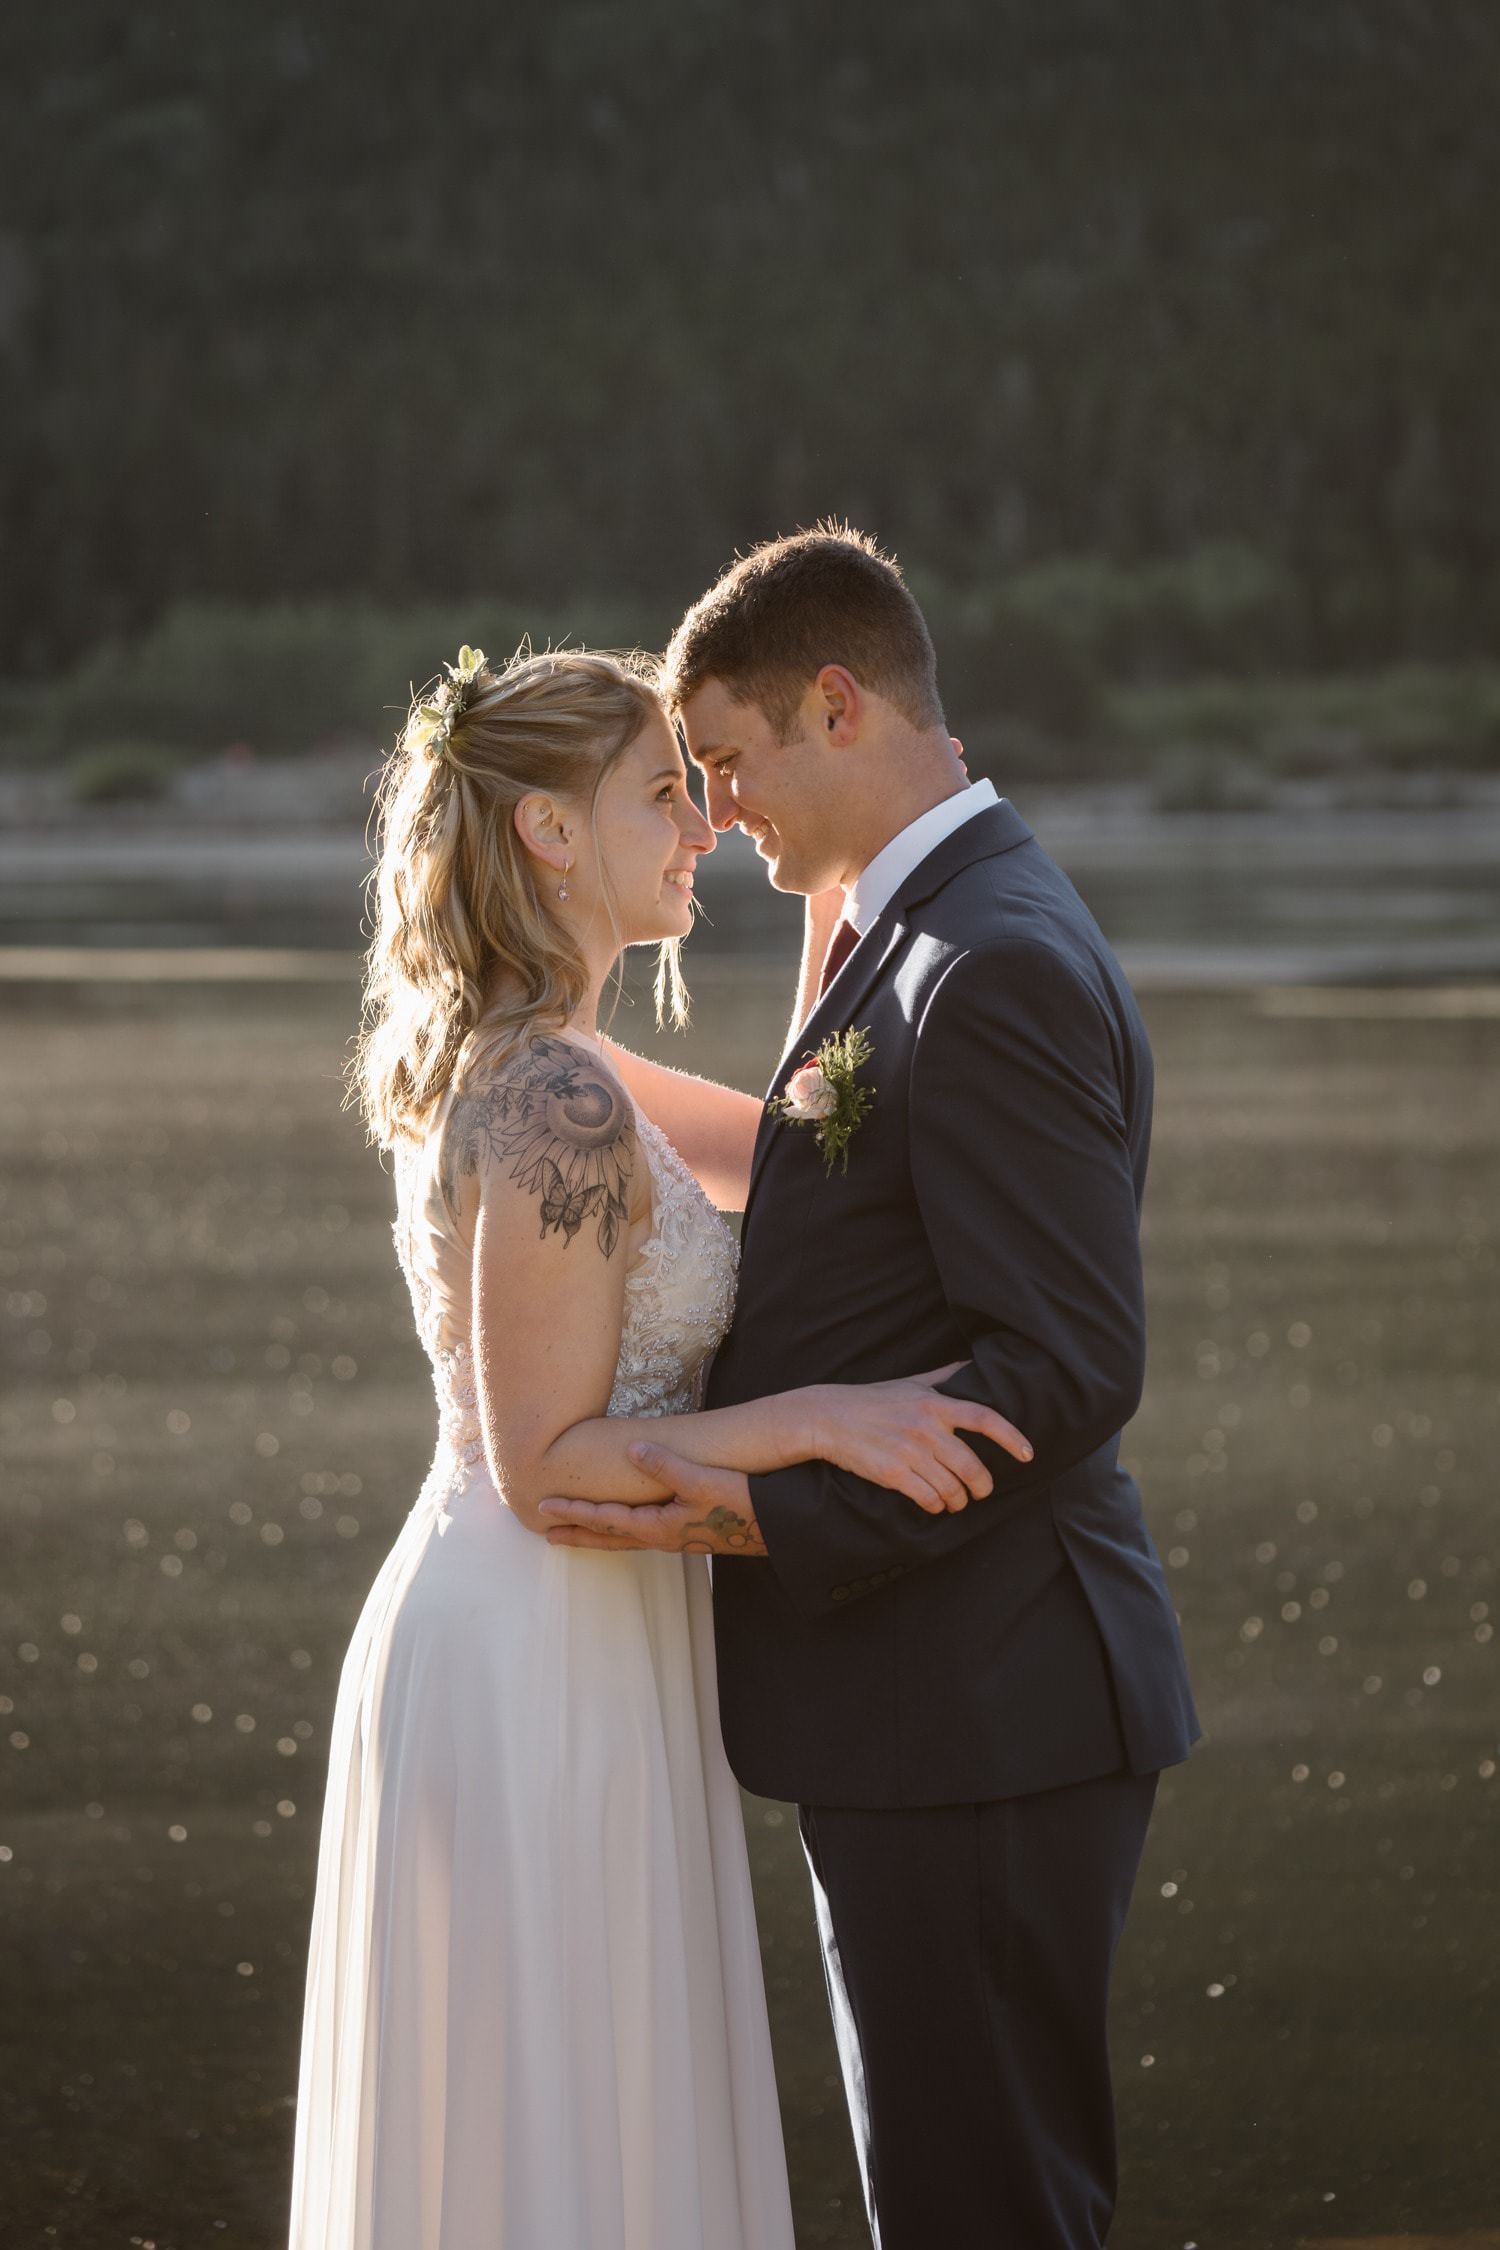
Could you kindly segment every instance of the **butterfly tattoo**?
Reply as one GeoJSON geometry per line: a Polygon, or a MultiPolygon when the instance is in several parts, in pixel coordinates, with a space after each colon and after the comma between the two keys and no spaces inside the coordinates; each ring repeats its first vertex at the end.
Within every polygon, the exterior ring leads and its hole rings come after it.
{"type": "Polygon", "coordinates": [[[563,1039],[538,1036],[487,1083],[459,1095],[447,1122],[440,1165],[440,1188],[451,1215],[458,1216],[459,1178],[475,1175],[486,1158],[510,1164],[510,1178],[540,1198],[541,1235],[557,1232],[568,1247],[590,1221],[600,1252],[612,1256],[626,1224],[635,1138],[634,1118],[627,1097],[600,1064],[563,1039]]]}

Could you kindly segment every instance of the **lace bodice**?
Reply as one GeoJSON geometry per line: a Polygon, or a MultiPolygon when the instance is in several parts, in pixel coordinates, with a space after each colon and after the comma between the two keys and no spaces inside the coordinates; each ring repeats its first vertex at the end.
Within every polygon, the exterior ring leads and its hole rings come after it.
{"type": "MultiPolygon", "coordinates": [[[[650,1172],[653,1210],[650,1232],[638,1247],[626,1277],[621,1341],[608,1412],[619,1415],[657,1416],[693,1410],[700,1404],[708,1366],[732,1317],[738,1254],[733,1236],[670,1141],[637,1109],[635,1122],[650,1172]]],[[[438,1187],[436,1161],[441,1138],[441,1122],[423,1146],[402,1149],[397,1162],[397,1214],[393,1229],[398,1258],[410,1289],[417,1327],[433,1368],[439,1420],[437,1453],[420,1501],[443,1509],[483,1462],[483,1452],[470,1332],[472,1248],[455,1227],[438,1187]]]]}

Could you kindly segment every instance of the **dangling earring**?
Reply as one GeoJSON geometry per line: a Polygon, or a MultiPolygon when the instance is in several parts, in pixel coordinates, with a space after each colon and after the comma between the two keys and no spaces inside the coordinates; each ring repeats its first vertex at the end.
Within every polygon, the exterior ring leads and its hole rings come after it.
{"type": "Polygon", "coordinates": [[[566,902],[570,896],[567,882],[567,878],[573,863],[570,859],[565,862],[563,873],[563,879],[558,888],[557,894],[559,901],[566,902]]]}

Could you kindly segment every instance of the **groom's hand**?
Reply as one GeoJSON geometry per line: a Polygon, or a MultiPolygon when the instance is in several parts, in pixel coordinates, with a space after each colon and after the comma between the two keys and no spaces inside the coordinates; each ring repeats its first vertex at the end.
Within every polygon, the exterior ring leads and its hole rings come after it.
{"type": "Polygon", "coordinates": [[[597,1548],[611,1551],[652,1550],[720,1556],[765,1556],[767,1552],[751,1505],[748,1480],[742,1472],[702,1467],[651,1443],[639,1442],[628,1448],[630,1461],[658,1483],[670,1487],[674,1497],[659,1503],[627,1504],[554,1497],[541,1501],[538,1513],[554,1526],[545,1533],[549,1544],[597,1548]]]}

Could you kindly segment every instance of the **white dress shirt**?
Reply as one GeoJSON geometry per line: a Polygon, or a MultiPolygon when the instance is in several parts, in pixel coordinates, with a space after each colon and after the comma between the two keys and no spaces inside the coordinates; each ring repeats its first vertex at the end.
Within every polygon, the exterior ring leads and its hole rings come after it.
{"type": "Polygon", "coordinates": [[[850,921],[861,937],[866,933],[905,880],[942,841],[979,813],[1001,801],[992,783],[985,778],[940,801],[907,825],[875,855],[848,890],[840,919],[850,921]]]}

